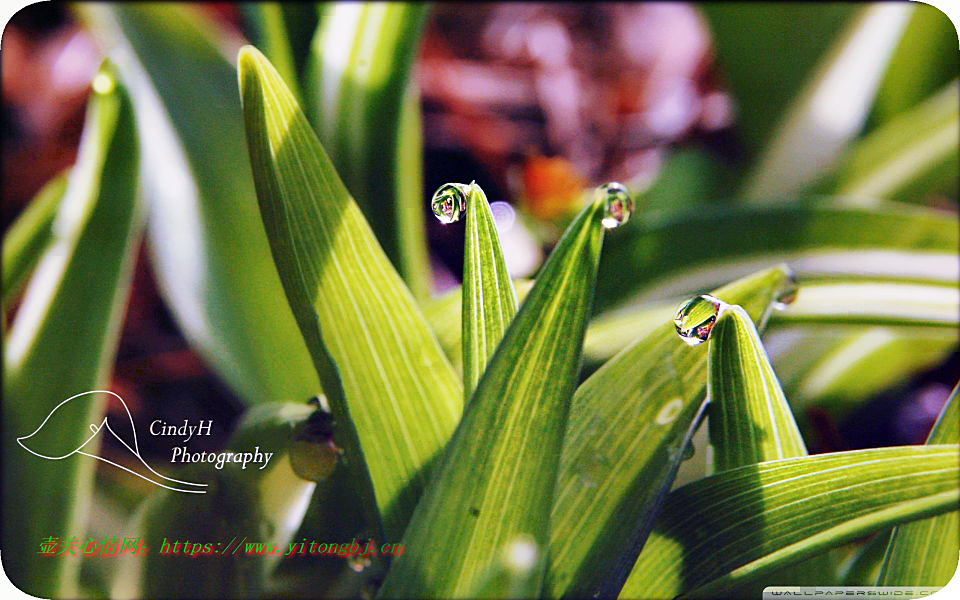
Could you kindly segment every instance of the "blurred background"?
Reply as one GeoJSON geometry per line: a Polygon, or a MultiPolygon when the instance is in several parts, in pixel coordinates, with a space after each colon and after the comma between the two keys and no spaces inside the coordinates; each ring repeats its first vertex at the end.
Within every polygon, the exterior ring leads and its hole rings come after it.
{"type": "MultiPolygon", "coordinates": [[[[693,202],[723,203],[732,193],[728,170],[748,160],[737,108],[715,59],[714,43],[705,16],[693,4],[668,2],[616,4],[528,3],[438,3],[431,12],[413,74],[421,92],[424,150],[424,212],[431,192],[444,182],[477,180],[493,204],[509,268],[516,278],[534,275],[585,188],[611,180],[625,181],[638,193],[638,210],[673,211],[693,202]],[[698,167],[699,178],[683,176],[688,164],[698,167]]],[[[61,3],[41,2],[20,10],[2,34],[2,225],[4,232],[43,185],[75,161],[90,82],[103,56],[92,36],[61,3]]],[[[144,244],[136,268],[111,388],[124,398],[138,422],[214,419],[216,436],[197,441],[195,451],[221,449],[244,405],[188,345],[158,291],[144,244]]],[[[806,417],[812,425],[811,453],[922,442],[960,372],[956,352],[942,362],[879,394],[839,421],[811,407],[806,417]]],[[[443,226],[431,217],[426,219],[436,295],[457,284],[462,270],[463,224],[443,226]]],[[[942,61],[943,84],[957,76],[957,37],[946,17],[931,7],[924,18],[953,33],[942,38],[943,52],[916,61],[942,61]]],[[[241,44],[248,35],[241,9],[234,3],[197,3],[241,44]]],[[[118,499],[129,498],[129,507],[146,491],[135,478],[111,482],[121,472],[98,465],[98,487],[116,487],[118,499]]],[[[956,195],[943,191],[922,199],[923,204],[957,212],[956,195]]],[[[103,521],[92,527],[118,532],[125,509],[100,511],[103,521]]],[[[163,438],[144,437],[143,457],[167,456],[169,448],[148,446],[163,438]]]]}

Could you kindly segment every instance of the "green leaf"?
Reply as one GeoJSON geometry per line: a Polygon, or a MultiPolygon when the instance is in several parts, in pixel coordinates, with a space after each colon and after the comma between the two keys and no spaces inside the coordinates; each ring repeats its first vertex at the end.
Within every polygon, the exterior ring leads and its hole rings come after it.
{"type": "MultiPolygon", "coordinates": [[[[957,558],[960,552],[960,515],[955,504],[951,512],[932,518],[894,528],[877,581],[877,585],[896,586],[945,586],[953,577],[957,570],[957,558]]],[[[960,440],[960,386],[956,386],[952,392],[927,440],[927,445],[952,444],[956,453],[956,445],[960,440]]]]}
{"type": "Polygon", "coordinates": [[[51,557],[38,554],[40,541],[51,536],[68,539],[74,535],[82,539],[96,461],[86,456],[71,456],[63,460],[47,460],[32,452],[55,452],[49,448],[34,448],[28,452],[16,442],[43,427],[45,440],[56,440],[56,453],[68,455],[91,438],[88,426],[102,420],[105,401],[101,394],[87,394],[59,407],[53,419],[44,421],[61,403],[79,393],[102,389],[111,372],[143,222],[142,211],[138,205],[137,170],[139,147],[130,101],[111,64],[105,62],[95,79],[77,161],[51,227],[51,238],[25,293],[23,302],[3,347],[3,491],[7,501],[2,514],[4,568],[16,585],[34,596],[75,596],[79,556],[64,554],[51,557]]]}
{"type": "MultiPolygon", "coordinates": [[[[563,446],[552,515],[547,577],[544,589],[544,597],[586,597],[612,576],[620,558],[633,552],[625,566],[628,571],[656,513],[658,495],[672,484],[673,464],[682,457],[681,445],[700,407],[706,380],[706,352],[688,346],[677,336],[670,314],[653,330],[647,332],[597,370],[575,392],[563,446]]],[[[789,283],[789,272],[775,267],[730,284],[712,293],[730,303],[739,304],[762,325],[773,301],[789,283]]]]}
{"type": "Polygon", "coordinates": [[[672,598],[679,594],[695,597],[724,597],[735,587],[745,585],[773,571],[862,536],[901,523],[954,510],[958,501],[958,452],[955,446],[938,445],[871,449],[779,460],[729,470],[694,482],[671,493],[667,505],[621,593],[621,597],[672,598]]]}
{"type": "Polygon", "coordinates": [[[340,176],[357,202],[387,255],[419,298],[429,296],[431,273],[427,259],[422,197],[400,187],[401,179],[421,178],[420,158],[419,106],[405,99],[412,66],[429,6],[424,3],[336,3],[326,7],[316,32],[305,77],[304,92],[308,116],[340,176]]]}
{"type": "Polygon", "coordinates": [[[315,483],[298,478],[292,471],[289,454],[295,431],[316,412],[308,404],[270,403],[253,407],[243,416],[228,444],[227,451],[273,453],[265,468],[248,464],[244,470],[237,463],[224,463],[221,470],[213,464],[190,465],[178,471],[177,476],[207,485],[205,494],[189,494],[158,490],[142,503],[126,527],[127,537],[138,537],[149,550],[145,555],[128,553],[121,556],[110,595],[115,598],[200,598],[259,597],[264,587],[264,578],[282,555],[248,555],[245,543],[275,543],[285,551],[290,538],[308,505],[315,483]],[[193,548],[198,541],[201,545],[212,542],[216,553],[203,555],[203,548],[193,548]],[[171,553],[177,540],[181,545],[178,554],[171,553]],[[166,541],[168,554],[161,554],[166,541]]]}
{"type": "Polygon", "coordinates": [[[717,472],[765,461],[805,456],[807,452],[795,420],[752,321],[740,306],[731,306],[718,317],[710,334],[707,386],[707,393],[711,401],[709,427],[711,443],[714,447],[713,464],[717,472]]]}
{"type": "Polygon", "coordinates": [[[957,29],[948,17],[939,9],[927,4],[917,3],[901,39],[890,60],[888,68],[879,87],[870,120],[873,124],[880,125],[919,103],[956,76],[960,68],[960,58],[956,52],[957,40],[957,29]],[[923,61],[916,59],[922,56],[923,61]]]}
{"type": "Polygon", "coordinates": [[[885,531],[875,535],[858,550],[846,564],[840,566],[840,585],[849,586],[869,586],[875,584],[890,537],[891,531],[885,531]]]}
{"type": "Polygon", "coordinates": [[[783,112],[743,186],[741,195],[751,201],[765,203],[778,200],[777,196],[796,192],[814,180],[826,168],[832,165],[846,146],[862,129],[888,61],[912,13],[914,5],[905,3],[879,3],[863,7],[821,59],[797,96],[790,101],[783,112]]]}
{"type": "Polygon", "coordinates": [[[250,40],[252,44],[260,48],[269,59],[297,99],[301,100],[299,81],[288,32],[282,3],[276,2],[252,2],[239,4],[239,9],[249,30],[250,40]]]}
{"type": "Polygon", "coordinates": [[[749,147],[756,153],[765,145],[784,108],[794,99],[827,50],[857,9],[857,5],[837,2],[819,4],[816,8],[790,3],[703,2],[698,4],[710,26],[717,62],[729,85],[737,106],[736,119],[749,147]]]}
{"type": "Polygon", "coordinates": [[[239,81],[252,165],[263,219],[274,256],[289,301],[315,363],[338,426],[335,437],[361,484],[367,470],[387,539],[399,538],[428,479],[430,462],[437,456],[453,431],[462,410],[462,388],[410,294],[387,259],[283,81],[259,51],[247,45],[239,54],[239,81]]]}
{"type": "MultiPolygon", "coordinates": [[[[460,597],[476,591],[504,548],[525,539],[541,553],[546,546],[550,528],[550,513],[559,458],[590,308],[603,233],[604,198],[597,198],[570,225],[542,268],[534,285],[489,362],[403,538],[406,551],[395,560],[379,594],[383,597],[460,597]]],[[[539,569],[528,592],[537,595],[543,571],[539,569]]]]}
{"type": "MultiPolygon", "coordinates": [[[[710,333],[707,388],[707,394],[711,401],[709,424],[710,441],[713,447],[713,465],[716,472],[772,460],[807,456],[807,450],[789,405],[752,321],[740,306],[731,306],[718,317],[710,333]]],[[[823,555],[815,557],[770,574],[745,589],[737,589],[736,597],[756,596],[768,585],[786,581],[792,584],[833,584],[832,566],[823,555]]]]}
{"type": "MultiPolygon", "coordinates": [[[[868,136],[849,148],[833,169],[817,187],[824,192],[859,198],[868,203],[876,199],[890,199],[918,202],[928,199],[931,194],[941,192],[956,194],[958,149],[960,145],[960,88],[955,80],[936,94],[910,110],[890,119],[868,136]]],[[[917,9],[930,7],[921,4],[917,9]]]]}
{"type": "Polygon", "coordinates": [[[6,307],[20,292],[53,236],[52,225],[67,185],[68,172],[62,172],[46,183],[27,207],[5,233],[2,246],[2,301],[6,307]]]}
{"type": "Polygon", "coordinates": [[[144,141],[143,182],[150,209],[150,254],[161,292],[190,344],[248,404],[284,401],[303,402],[321,391],[309,354],[284,295],[256,203],[236,86],[236,69],[220,50],[225,45],[209,18],[198,7],[185,4],[137,3],[125,4],[77,3],[75,7],[103,46],[120,50],[125,59],[118,65],[131,90],[144,141]]]}
{"type": "Polygon", "coordinates": [[[629,223],[620,234],[608,239],[601,261],[597,293],[598,310],[604,310],[618,304],[673,298],[713,287],[778,261],[788,261],[801,280],[816,274],[853,274],[871,278],[909,276],[915,280],[953,281],[960,266],[956,257],[960,249],[960,227],[955,216],[947,212],[888,202],[869,207],[838,199],[819,199],[786,205],[763,207],[705,208],[682,215],[652,217],[631,228],[629,223]]]}
{"type": "Polygon", "coordinates": [[[773,314],[771,318],[771,326],[807,323],[825,325],[876,325],[922,327],[939,327],[955,330],[960,326],[960,315],[957,308],[960,304],[960,290],[955,279],[950,285],[938,285],[892,282],[859,282],[837,281],[813,282],[800,286],[796,300],[784,309],[773,314]]]}
{"type": "Polygon", "coordinates": [[[485,195],[480,187],[474,181],[469,187],[469,195],[467,199],[463,281],[462,305],[463,375],[465,400],[470,398],[487,364],[517,311],[517,296],[507,270],[496,226],[485,195]]]}

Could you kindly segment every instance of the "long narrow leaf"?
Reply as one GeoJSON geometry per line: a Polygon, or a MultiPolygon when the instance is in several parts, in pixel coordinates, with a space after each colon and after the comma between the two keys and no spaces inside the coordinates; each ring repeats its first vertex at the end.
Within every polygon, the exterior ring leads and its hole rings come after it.
{"type": "MultiPolygon", "coordinates": [[[[436,475],[421,500],[404,538],[405,553],[396,559],[380,592],[381,597],[461,597],[475,592],[506,547],[526,538],[539,553],[547,547],[550,517],[559,458],[591,303],[603,232],[604,198],[599,198],[581,212],[567,230],[541,270],[534,285],[490,361],[441,460],[436,475]]],[[[538,568],[523,596],[536,596],[541,585],[543,569],[538,568]]]]}
{"type": "Polygon", "coordinates": [[[303,335],[312,354],[338,426],[335,437],[355,470],[367,469],[387,539],[399,539],[427,479],[430,461],[437,456],[453,431],[462,410],[462,392],[460,384],[409,293],[374,238],[372,232],[338,176],[296,102],[272,66],[256,49],[246,46],[239,55],[239,80],[250,153],[263,220],[281,279],[303,335]]]}
{"type": "Polygon", "coordinates": [[[67,173],[61,173],[44,185],[25,210],[10,227],[3,237],[2,254],[2,302],[5,307],[20,292],[40,257],[52,238],[52,225],[62,198],[65,192],[68,179],[67,173]]]}
{"type": "Polygon", "coordinates": [[[298,74],[287,30],[287,23],[284,16],[282,3],[276,2],[252,2],[250,3],[241,3],[239,7],[249,30],[251,43],[261,49],[275,67],[294,95],[301,100],[298,74]]]}
{"type": "Polygon", "coordinates": [[[196,5],[149,3],[76,3],[74,7],[103,46],[124,51],[118,67],[129,84],[144,141],[141,170],[150,212],[148,240],[159,289],[190,344],[247,403],[304,402],[321,391],[309,354],[284,295],[257,207],[236,87],[236,68],[220,51],[226,45],[208,16],[196,5]]]}
{"type": "Polygon", "coordinates": [[[422,200],[396,187],[403,161],[414,159],[401,154],[400,143],[407,143],[404,153],[415,152],[412,147],[421,145],[413,119],[419,120],[419,106],[404,106],[410,73],[428,8],[425,3],[358,2],[354,3],[335,3],[325,8],[314,38],[305,80],[304,93],[308,116],[345,185],[357,202],[385,252],[412,289],[420,294],[429,292],[429,265],[426,261],[422,200]],[[420,247],[407,249],[407,244],[420,247]]]}
{"type": "Polygon", "coordinates": [[[944,192],[955,193],[957,188],[957,163],[960,144],[960,84],[955,80],[932,97],[908,111],[891,119],[878,129],[846,151],[833,170],[817,187],[822,192],[855,197],[869,203],[876,199],[889,199],[918,202],[925,200],[933,193],[944,192]]]}
{"type": "MultiPolygon", "coordinates": [[[[954,505],[954,510],[946,514],[895,528],[890,538],[876,585],[899,586],[945,586],[957,572],[957,558],[960,554],[960,514],[954,505]]],[[[960,444],[960,385],[953,390],[928,438],[927,444],[960,444]]]]}
{"type": "Polygon", "coordinates": [[[470,398],[484,370],[517,310],[517,296],[507,270],[494,219],[484,193],[476,183],[471,183],[467,203],[462,304],[463,375],[465,399],[470,398]]]}
{"type": "MultiPolygon", "coordinates": [[[[668,315],[659,326],[643,335],[601,367],[575,391],[563,447],[551,522],[548,573],[543,595],[551,597],[591,595],[614,571],[622,556],[647,534],[640,527],[653,525],[651,517],[661,490],[670,487],[674,463],[682,458],[681,445],[700,406],[706,379],[706,353],[685,345],[677,335],[668,315]]],[[[789,282],[788,272],[775,267],[716,290],[715,295],[728,302],[742,305],[757,322],[763,324],[772,302],[789,282]]]]}
{"type": "Polygon", "coordinates": [[[729,470],[689,484],[671,493],[668,503],[620,596],[624,598],[672,598],[679,594],[708,598],[725,597],[733,588],[745,585],[773,571],[859,537],[901,523],[954,510],[960,496],[958,485],[958,451],[951,445],[886,448],[844,452],[774,461],[729,470]]]}
{"type": "Polygon", "coordinates": [[[787,108],[755,166],[747,177],[742,192],[743,197],[758,203],[776,201],[778,196],[796,192],[812,181],[838,158],[846,146],[862,129],[888,61],[913,11],[913,4],[878,3],[865,6],[852,21],[819,63],[815,72],[798,95],[787,108]]]}
{"type": "Polygon", "coordinates": [[[633,295],[636,302],[672,298],[704,290],[780,261],[788,261],[799,277],[817,274],[853,274],[872,278],[909,276],[916,280],[955,280],[960,266],[960,225],[954,215],[946,212],[887,202],[868,207],[837,199],[825,199],[781,206],[709,209],[642,222],[641,226],[625,228],[621,235],[611,237],[604,251],[598,278],[597,302],[599,310],[623,303],[633,295]]]}
{"type": "MultiPolygon", "coordinates": [[[[92,393],[58,406],[76,394],[101,389],[111,372],[143,220],[137,201],[137,166],[139,147],[130,100],[109,62],[97,74],[78,157],[52,227],[52,238],[32,278],[4,347],[3,384],[3,491],[6,501],[3,513],[3,551],[5,570],[21,589],[40,597],[76,595],[77,555],[40,556],[39,543],[50,536],[82,539],[96,460],[71,453],[90,439],[90,427],[102,419],[105,399],[92,393]],[[42,436],[18,444],[18,439],[42,430],[42,436]],[[40,456],[69,456],[61,460],[49,460],[40,456]]],[[[95,453],[99,438],[85,447],[86,452],[95,453]]]]}

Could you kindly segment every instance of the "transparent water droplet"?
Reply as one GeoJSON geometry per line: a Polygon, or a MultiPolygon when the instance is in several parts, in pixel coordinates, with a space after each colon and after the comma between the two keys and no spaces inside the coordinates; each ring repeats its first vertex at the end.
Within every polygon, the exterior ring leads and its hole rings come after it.
{"type": "Polygon", "coordinates": [[[679,305],[677,314],[674,320],[676,330],[681,339],[690,346],[698,346],[708,339],[711,331],[716,321],[722,313],[729,305],[717,298],[705,294],[685,300],[679,305]]]}
{"type": "Polygon", "coordinates": [[[602,220],[602,225],[608,229],[615,228],[627,222],[634,210],[634,205],[626,186],[618,182],[612,182],[599,186],[596,193],[603,195],[604,205],[604,216],[602,220]]]}
{"type": "Polygon", "coordinates": [[[294,439],[290,447],[289,456],[290,465],[297,476],[305,480],[317,482],[325,480],[332,475],[340,458],[341,449],[333,441],[334,427],[333,417],[330,413],[318,410],[299,426],[294,435],[294,439]]]}
{"type": "Polygon", "coordinates": [[[438,188],[434,194],[431,203],[431,207],[434,214],[441,223],[448,224],[458,221],[466,207],[466,201],[469,190],[469,186],[457,183],[447,183],[438,188]]]}

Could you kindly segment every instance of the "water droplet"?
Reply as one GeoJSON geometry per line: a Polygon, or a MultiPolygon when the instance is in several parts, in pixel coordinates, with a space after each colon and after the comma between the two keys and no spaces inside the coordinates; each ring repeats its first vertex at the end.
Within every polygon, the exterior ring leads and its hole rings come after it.
{"type": "Polygon", "coordinates": [[[318,482],[329,478],[333,473],[340,458],[340,450],[334,442],[333,437],[333,418],[331,414],[319,409],[297,428],[289,453],[289,458],[291,466],[296,475],[305,480],[318,482]]]}
{"type": "Polygon", "coordinates": [[[433,197],[431,203],[431,207],[436,217],[444,224],[449,224],[458,221],[461,215],[466,208],[466,201],[469,190],[469,186],[464,184],[452,183],[447,183],[438,188],[433,197]]]}
{"type": "MultiPolygon", "coordinates": [[[[695,454],[695,446],[691,443],[684,448],[682,453],[679,457],[681,461],[687,461],[693,458],[695,454]]],[[[669,451],[669,459],[671,462],[677,459],[680,452],[680,448],[676,447],[669,451]]]]}
{"type": "Polygon", "coordinates": [[[615,228],[627,222],[634,210],[634,205],[627,189],[624,185],[618,182],[611,182],[597,187],[597,193],[602,194],[605,202],[604,215],[602,222],[603,226],[609,229],[615,228]]]}
{"type": "Polygon", "coordinates": [[[783,310],[789,305],[793,303],[796,299],[798,291],[794,274],[791,271],[788,283],[783,286],[774,300],[773,307],[779,310],[783,310]]]}
{"type": "Polygon", "coordinates": [[[716,321],[722,313],[729,305],[715,297],[705,294],[685,300],[679,305],[677,314],[674,320],[676,330],[682,340],[690,346],[696,346],[707,340],[716,321]]]}

